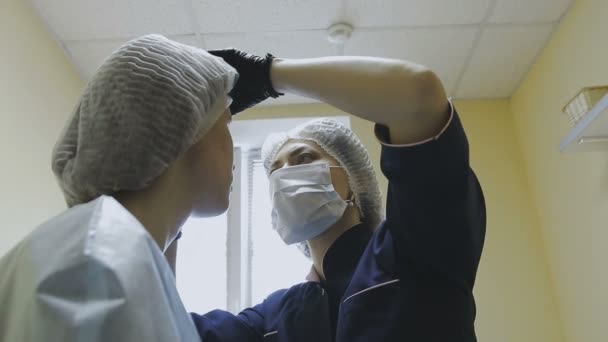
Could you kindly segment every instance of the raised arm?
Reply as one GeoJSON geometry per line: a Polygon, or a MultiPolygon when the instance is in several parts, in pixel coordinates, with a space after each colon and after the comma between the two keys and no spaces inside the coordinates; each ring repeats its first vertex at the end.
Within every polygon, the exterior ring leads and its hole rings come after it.
{"type": "Polygon", "coordinates": [[[437,133],[446,123],[448,116],[448,103],[443,86],[435,73],[423,66],[412,62],[390,59],[367,57],[326,57],[309,59],[275,59],[270,70],[272,83],[277,91],[292,93],[321,101],[366,120],[388,126],[391,142],[395,144],[412,143],[429,137],[437,133]]]}

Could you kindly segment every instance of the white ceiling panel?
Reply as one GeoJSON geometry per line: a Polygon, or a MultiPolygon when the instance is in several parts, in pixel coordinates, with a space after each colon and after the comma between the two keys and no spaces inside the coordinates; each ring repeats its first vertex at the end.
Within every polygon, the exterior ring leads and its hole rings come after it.
{"type": "Polygon", "coordinates": [[[344,19],[358,27],[416,26],[428,26],[462,24],[475,24],[481,22],[489,6],[490,0],[372,0],[345,0],[344,19]]]}
{"type": "Polygon", "coordinates": [[[336,47],[329,42],[324,31],[300,31],[298,32],[262,33],[234,34],[218,35],[205,35],[205,42],[206,48],[213,49],[232,47],[258,55],[264,55],[269,52],[276,56],[287,58],[304,58],[336,55],[336,47]]]}
{"type": "MultiPolygon", "coordinates": [[[[284,58],[303,58],[344,54],[387,57],[409,60],[429,66],[441,77],[449,94],[461,98],[485,98],[510,96],[548,39],[552,31],[574,0],[310,0],[155,0],[29,0],[67,51],[68,55],[85,79],[89,78],[108,55],[128,39],[150,33],[159,33],[189,44],[211,49],[234,47],[259,55],[269,52],[284,58]],[[332,23],[346,22],[354,26],[354,32],[343,49],[327,41],[326,30],[332,23]],[[195,35],[202,37],[199,45],[195,35]],[[478,44],[473,43],[480,37],[478,44]]],[[[294,96],[286,96],[276,100],[270,100],[264,104],[306,103],[312,101],[294,96]]]]}
{"type": "Polygon", "coordinates": [[[473,43],[477,28],[445,29],[408,29],[381,31],[371,31],[355,32],[345,47],[345,53],[351,55],[363,55],[403,59],[423,64],[433,69],[441,78],[448,92],[452,90],[465,62],[473,43]]]}
{"type": "Polygon", "coordinates": [[[532,64],[535,58],[545,45],[554,27],[554,23],[543,25],[508,27],[500,27],[486,28],[482,35],[478,46],[472,57],[470,64],[455,95],[459,98],[494,98],[509,97],[519,84],[521,80],[532,64]]]}
{"type": "Polygon", "coordinates": [[[150,33],[158,33],[168,35],[186,34],[194,32],[185,7],[185,0],[157,0],[153,1],[141,0],[106,0],[102,1],[96,0],[30,0],[57,36],[62,40],[111,39],[133,37],[150,33]]]}
{"type": "Polygon", "coordinates": [[[573,0],[497,0],[497,3],[491,16],[488,22],[495,23],[521,23],[542,22],[546,23],[559,20],[569,7],[573,0]]]}
{"type": "MultiPolygon", "coordinates": [[[[89,80],[95,72],[107,57],[125,43],[128,41],[125,39],[123,40],[106,40],[84,41],[70,41],[64,42],[65,48],[81,74],[85,80],[89,80]]],[[[196,46],[196,38],[192,35],[186,35],[184,36],[169,36],[169,38],[182,43],[196,46]]]]}
{"type": "Polygon", "coordinates": [[[308,1],[292,0],[275,1],[271,0],[252,0],[236,1],[214,0],[192,0],[198,20],[199,26],[202,32],[207,33],[259,32],[300,30],[307,29],[325,29],[335,21],[339,6],[339,0],[312,0],[308,1]]]}

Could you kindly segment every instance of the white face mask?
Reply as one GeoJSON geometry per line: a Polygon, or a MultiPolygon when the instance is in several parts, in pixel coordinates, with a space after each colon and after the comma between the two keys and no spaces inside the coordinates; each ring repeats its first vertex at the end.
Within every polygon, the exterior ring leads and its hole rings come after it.
{"type": "Polygon", "coordinates": [[[331,166],[326,163],[316,163],[287,167],[274,171],[269,178],[271,199],[273,204],[272,215],[272,225],[286,244],[294,244],[312,239],[323,233],[341,218],[348,204],[334,189],[331,178],[330,168],[340,166],[331,166]]]}

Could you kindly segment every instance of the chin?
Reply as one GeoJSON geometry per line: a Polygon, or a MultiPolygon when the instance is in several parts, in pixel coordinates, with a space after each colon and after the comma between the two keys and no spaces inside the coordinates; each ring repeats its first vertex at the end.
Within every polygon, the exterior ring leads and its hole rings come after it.
{"type": "Polygon", "coordinates": [[[194,208],[191,214],[191,216],[203,218],[206,217],[211,217],[218,216],[224,214],[227,210],[229,206],[229,202],[228,198],[224,199],[219,199],[211,203],[208,202],[203,204],[197,205],[194,208]]]}

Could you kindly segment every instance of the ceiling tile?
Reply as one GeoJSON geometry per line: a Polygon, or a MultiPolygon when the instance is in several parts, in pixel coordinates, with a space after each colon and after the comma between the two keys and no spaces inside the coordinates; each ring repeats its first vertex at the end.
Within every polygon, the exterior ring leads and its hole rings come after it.
{"type": "Polygon", "coordinates": [[[493,12],[488,21],[492,23],[515,23],[550,22],[558,20],[566,11],[572,2],[572,0],[498,0],[493,12]]]}
{"type": "Polygon", "coordinates": [[[308,1],[292,0],[272,1],[274,0],[240,1],[208,0],[192,0],[200,28],[202,33],[222,33],[299,30],[310,29],[325,29],[333,23],[339,11],[339,0],[312,0],[308,1]]]}
{"type": "MultiPolygon", "coordinates": [[[[232,46],[257,54],[271,52],[278,56],[289,58],[304,58],[339,54],[340,49],[327,41],[326,30],[333,22],[348,21],[356,27],[344,50],[344,54],[376,56],[404,59],[427,65],[438,73],[451,95],[470,98],[510,96],[550,34],[553,22],[560,18],[573,0],[497,0],[490,21],[499,25],[487,25],[469,68],[463,77],[459,91],[455,91],[456,83],[472,47],[478,27],[493,0],[284,0],[280,1],[260,0],[256,1],[192,0],[192,8],[188,9],[189,0],[160,0],[153,3],[142,0],[123,1],[115,0],[99,1],[89,0],[30,0],[63,45],[84,78],[89,78],[106,57],[128,39],[148,33],[159,33],[190,44],[199,45],[192,32],[199,29],[204,33],[202,44],[207,48],[222,48],[232,46]],[[519,27],[509,23],[526,23],[519,27]],[[530,25],[529,22],[547,23],[530,25]]],[[[268,103],[297,103],[310,101],[294,96],[287,96],[268,103]]]]}
{"type": "Polygon", "coordinates": [[[451,91],[464,64],[469,51],[473,45],[476,29],[472,28],[446,29],[406,29],[379,31],[355,31],[350,41],[346,43],[345,53],[351,55],[361,55],[403,59],[426,65],[437,73],[442,80],[447,91],[451,91]]]}
{"type": "MultiPolygon", "coordinates": [[[[126,42],[128,40],[95,40],[93,41],[67,41],[63,43],[68,54],[85,81],[89,80],[106,58],[126,42]]],[[[182,43],[196,46],[196,38],[192,35],[186,35],[184,36],[170,36],[169,38],[182,43]]]]}
{"type": "Polygon", "coordinates": [[[277,56],[288,58],[304,58],[334,55],[337,53],[336,47],[329,42],[324,31],[301,31],[297,32],[265,33],[234,34],[214,35],[205,35],[204,37],[206,48],[213,49],[233,47],[258,55],[264,55],[269,52],[277,56]]]}
{"type": "Polygon", "coordinates": [[[119,0],[107,0],[103,1],[93,0],[31,0],[37,10],[60,40],[116,39],[121,38],[129,38],[151,33],[158,33],[167,35],[186,34],[194,32],[187,14],[183,0],[157,0],[153,2],[142,0],[123,1],[119,0]]]}
{"type": "Polygon", "coordinates": [[[470,65],[464,75],[460,86],[455,93],[457,98],[498,98],[509,97],[519,84],[539,53],[545,45],[554,27],[554,24],[545,24],[543,25],[531,25],[515,27],[494,27],[486,28],[482,35],[478,46],[472,57],[470,65]]]}
{"type": "Polygon", "coordinates": [[[489,6],[490,0],[463,0],[457,1],[449,0],[352,0],[346,2],[346,7],[344,11],[344,19],[357,27],[415,26],[426,26],[460,24],[475,24],[481,22],[489,6]]]}

